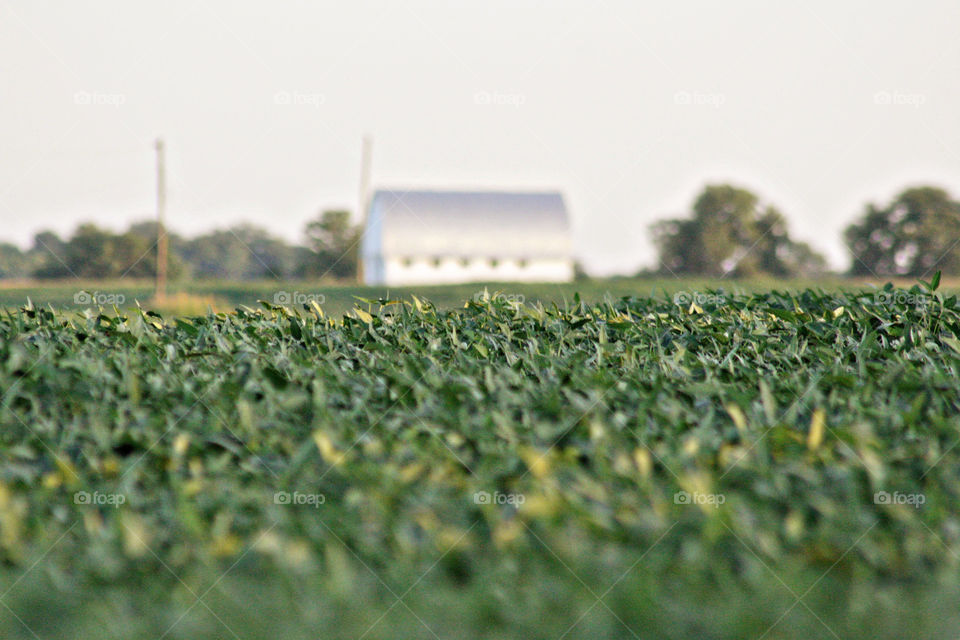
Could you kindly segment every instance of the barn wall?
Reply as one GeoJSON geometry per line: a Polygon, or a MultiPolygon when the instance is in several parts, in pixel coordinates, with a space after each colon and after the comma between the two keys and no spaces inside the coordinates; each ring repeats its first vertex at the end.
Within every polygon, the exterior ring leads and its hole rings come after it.
{"type": "Polygon", "coordinates": [[[383,232],[383,213],[378,209],[374,208],[368,213],[367,225],[363,232],[361,243],[360,259],[363,263],[363,280],[366,285],[376,285],[385,283],[385,269],[382,244],[383,232]]]}
{"type": "Polygon", "coordinates": [[[364,266],[364,282],[373,285],[419,285],[482,282],[568,282],[574,279],[569,222],[562,195],[558,192],[543,193],[403,191],[377,190],[371,199],[361,254],[364,266]],[[457,256],[478,256],[465,261],[457,256]]]}
{"type": "Polygon", "coordinates": [[[507,259],[497,261],[496,266],[490,259],[473,259],[466,261],[454,258],[443,258],[438,260],[430,258],[389,258],[384,261],[385,280],[382,284],[397,286],[427,284],[448,284],[478,282],[570,282],[573,278],[573,265],[570,259],[531,259],[522,263],[517,260],[507,259]]]}

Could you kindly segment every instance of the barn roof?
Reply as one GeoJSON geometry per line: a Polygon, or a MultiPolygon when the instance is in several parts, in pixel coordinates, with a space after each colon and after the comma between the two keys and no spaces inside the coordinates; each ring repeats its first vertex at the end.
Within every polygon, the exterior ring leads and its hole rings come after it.
{"type": "Polygon", "coordinates": [[[569,220],[563,197],[559,192],[432,191],[377,190],[372,197],[367,232],[379,233],[378,244],[385,255],[402,256],[435,256],[523,258],[568,258],[571,252],[569,220]]]}

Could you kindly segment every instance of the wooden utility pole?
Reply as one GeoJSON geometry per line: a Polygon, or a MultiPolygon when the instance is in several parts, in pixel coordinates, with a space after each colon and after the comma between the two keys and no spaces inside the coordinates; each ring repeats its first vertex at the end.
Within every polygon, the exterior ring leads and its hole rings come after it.
{"type": "Polygon", "coordinates": [[[357,277],[359,285],[364,283],[363,254],[363,239],[366,232],[368,197],[372,157],[372,139],[369,135],[365,135],[362,140],[360,186],[357,211],[360,227],[360,245],[357,249],[357,277]]]}
{"type": "Polygon", "coordinates": [[[168,240],[165,228],[166,188],[165,181],[165,147],[162,139],[157,139],[155,146],[156,150],[157,178],[157,255],[155,300],[163,301],[166,296],[168,249],[168,240]]]}

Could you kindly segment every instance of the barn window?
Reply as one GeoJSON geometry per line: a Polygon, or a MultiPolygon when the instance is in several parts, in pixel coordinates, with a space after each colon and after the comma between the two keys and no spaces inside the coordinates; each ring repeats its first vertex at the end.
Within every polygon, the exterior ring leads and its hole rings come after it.
{"type": "Polygon", "coordinates": [[[466,257],[464,257],[459,260],[460,267],[466,268],[470,266],[470,259],[466,257]]]}
{"type": "Polygon", "coordinates": [[[435,257],[432,261],[432,266],[435,268],[440,268],[440,267],[442,263],[442,259],[439,257],[435,257]]]}
{"type": "Polygon", "coordinates": [[[402,265],[407,268],[411,267],[413,263],[413,259],[411,257],[407,257],[402,259],[402,265]]]}
{"type": "Polygon", "coordinates": [[[528,267],[530,262],[526,259],[522,259],[518,261],[518,264],[519,268],[524,269],[528,267]]]}
{"type": "Polygon", "coordinates": [[[500,262],[498,259],[494,258],[490,260],[490,265],[492,268],[496,268],[499,266],[500,262]]]}

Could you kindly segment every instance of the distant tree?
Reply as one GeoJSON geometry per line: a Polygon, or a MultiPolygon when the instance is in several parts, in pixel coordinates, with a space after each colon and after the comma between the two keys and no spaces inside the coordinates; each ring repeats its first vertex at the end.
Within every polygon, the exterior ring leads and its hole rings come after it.
{"type": "Polygon", "coordinates": [[[843,236],[852,254],[851,275],[859,275],[922,277],[935,269],[951,275],[960,274],[960,205],[944,189],[928,186],[905,189],[885,207],[868,204],[864,213],[859,220],[847,227],[843,236]]]}
{"type": "Polygon", "coordinates": [[[591,277],[584,268],[582,263],[579,260],[575,260],[573,266],[574,276],[574,280],[578,282],[582,282],[589,281],[591,277]]]}
{"type": "Polygon", "coordinates": [[[328,210],[306,224],[305,233],[310,253],[305,256],[307,261],[302,270],[305,277],[321,278],[326,276],[344,279],[355,277],[358,269],[359,247],[362,230],[350,224],[350,212],[343,210],[328,210]]]}
{"type": "Polygon", "coordinates": [[[79,226],[71,238],[64,244],[62,259],[71,275],[83,278],[106,278],[116,275],[115,236],[112,232],[100,228],[93,224],[86,223],[79,226]]]}
{"type": "Polygon", "coordinates": [[[62,254],[65,241],[58,236],[55,232],[47,230],[36,233],[33,242],[32,251],[62,254]]]}
{"type": "MultiPolygon", "coordinates": [[[[128,230],[121,238],[121,242],[124,246],[123,251],[130,252],[135,245],[135,254],[129,262],[127,275],[134,277],[155,277],[156,273],[158,226],[157,221],[147,220],[131,224],[128,230]]],[[[169,248],[168,257],[168,278],[176,279],[184,275],[186,271],[185,266],[180,256],[184,242],[183,238],[167,229],[168,244],[169,248]]]]}
{"type": "Polygon", "coordinates": [[[244,247],[248,263],[247,277],[261,279],[278,279],[290,277],[296,269],[296,249],[285,241],[272,235],[265,230],[251,225],[243,225],[232,230],[233,234],[238,237],[244,247]]]}
{"type": "MultiPolygon", "coordinates": [[[[40,278],[67,278],[71,277],[94,278],[151,278],[155,275],[157,251],[156,244],[156,224],[148,222],[135,224],[125,233],[119,234],[98,227],[92,224],[81,224],[67,241],[50,232],[36,234],[33,248],[28,252],[33,276],[40,278]]],[[[180,263],[174,257],[170,262],[169,275],[175,277],[182,272],[180,263]]]]}
{"type": "Polygon", "coordinates": [[[155,240],[129,231],[121,235],[114,236],[112,240],[111,270],[113,275],[117,277],[148,278],[156,277],[157,253],[155,240]]]}
{"type": "MultiPolygon", "coordinates": [[[[185,275],[196,278],[239,280],[274,279],[309,277],[349,278],[356,274],[359,230],[350,225],[348,211],[328,211],[306,226],[309,247],[290,244],[259,227],[247,224],[214,231],[188,240],[168,231],[169,249],[168,275],[172,278],[185,275]]],[[[157,259],[157,224],[151,220],[132,224],[126,232],[118,234],[91,224],[81,224],[69,239],[63,239],[48,230],[35,235],[32,248],[24,253],[12,245],[0,245],[0,278],[16,277],[16,273],[43,278],[151,278],[155,275],[157,259]]]]}
{"type": "Polygon", "coordinates": [[[784,216],[772,206],[762,205],[756,195],[747,190],[729,185],[708,185],[694,202],[692,214],[689,218],[669,219],[655,223],[651,228],[659,252],[662,270],[678,274],[746,277],[765,274],[782,277],[810,276],[823,272],[826,267],[825,259],[806,244],[790,239],[784,216]]]}
{"type": "Polygon", "coordinates": [[[184,242],[177,251],[179,259],[188,265],[192,276],[198,278],[235,279],[241,280],[258,279],[277,279],[295,276],[300,253],[298,249],[271,235],[266,230],[250,225],[241,225],[224,230],[218,230],[184,242]]]}
{"type": "Polygon", "coordinates": [[[39,278],[65,278],[70,277],[93,278],[104,278],[117,276],[117,251],[116,234],[88,223],[79,226],[68,240],[62,240],[55,233],[47,231],[36,234],[31,252],[36,256],[36,265],[32,274],[39,278]]]}
{"type": "Polygon", "coordinates": [[[30,257],[28,253],[23,251],[15,245],[8,243],[0,243],[0,279],[24,278],[31,275],[30,262],[30,257]]]}
{"type": "Polygon", "coordinates": [[[40,278],[60,278],[72,276],[64,260],[65,248],[65,241],[52,231],[43,231],[35,234],[33,244],[29,252],[32,258],[33,270],[33,276],[40,278]]]}

